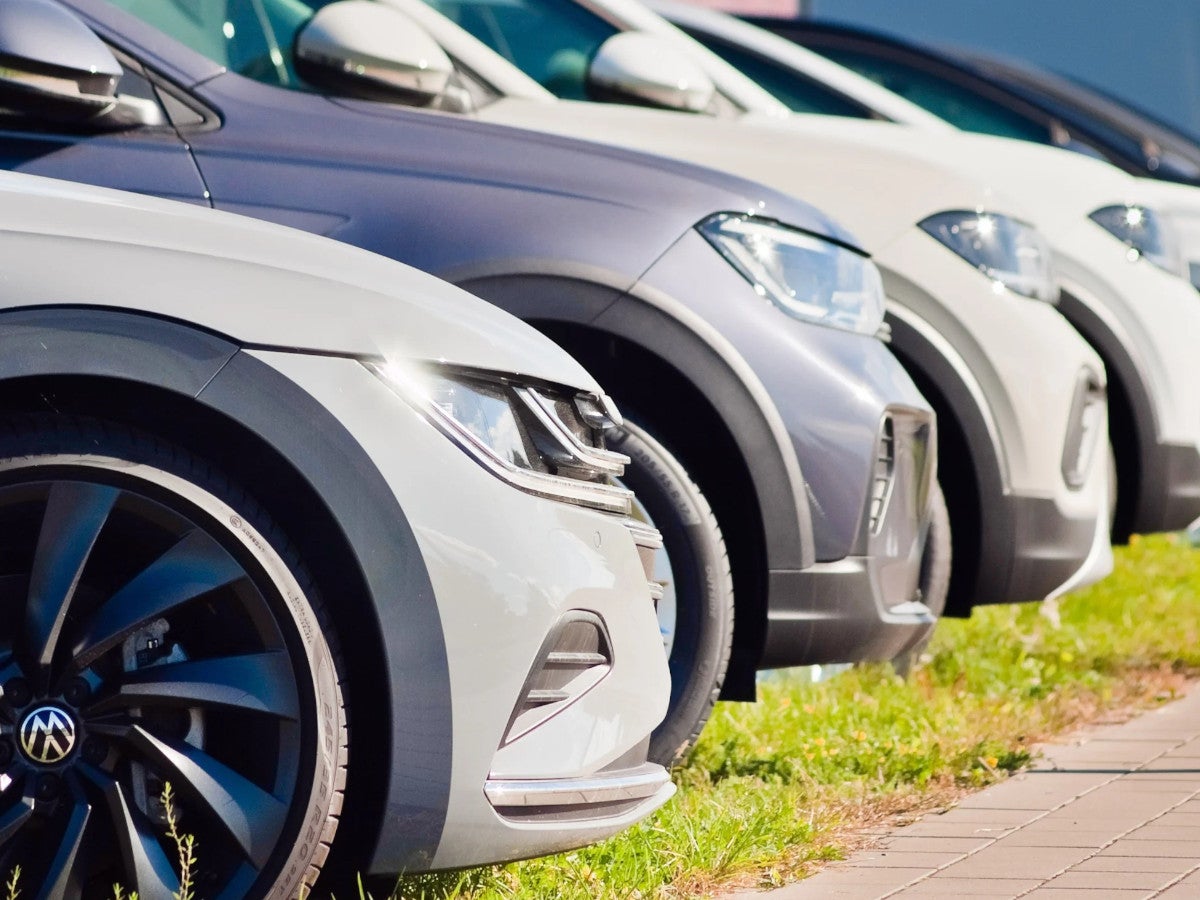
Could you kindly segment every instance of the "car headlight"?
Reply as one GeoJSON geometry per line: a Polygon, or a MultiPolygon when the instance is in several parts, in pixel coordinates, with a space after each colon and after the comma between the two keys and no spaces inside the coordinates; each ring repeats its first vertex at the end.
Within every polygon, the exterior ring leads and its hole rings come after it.
{"type": "Polygon", "coordinates": [[[875,335],[883,324],[884,294],[881,280],[875,265],[865,256],[824,239],[779,224],[744,215],[721,213],[708,218],[696,227],[754,287],[759,294],[769,298],[783,311],[802,320],[868,335],[875,335]]]}
{"type": "Polygon", "coordinates": [[[1190,277],[1173,233],[1167,222],[1153,210],[1137,205],[1115,205],[1102,208],[1092,213],[1089,218],[1125,244],[1131,261],[1142,257],[1168,271],[1186,278],[1190,277]]]}
{"type": "Polygon", "coordinates": [[[1049,245],[1037,229],[1005,215],[967,211],[946,211],[929,217],[918,224],[922,229],[983,273],[995,283],[1022,295],[1047,302],[1057,302],[1059,291],[1054,279],[1049,245]]]}
{"type": "Polygon", "coordinates": [[[363,364],[381,378],[392,390],[419,410],[437,428],[488,470],[521,490],[551,499],[629,515],[631,493],[610,481],[622,474],[630,458],[604,448],[604,432],[622,421],[608,397],[569,392],[507,374],[461,370],[440,365],[414,366],[368,361],[363,364]]]}

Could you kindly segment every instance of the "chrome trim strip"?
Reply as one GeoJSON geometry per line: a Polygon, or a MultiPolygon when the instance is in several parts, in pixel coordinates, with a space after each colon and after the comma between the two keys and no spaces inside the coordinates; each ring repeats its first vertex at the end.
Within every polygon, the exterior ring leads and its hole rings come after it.
{"type": "Polygon", "coordinates": [[[597,475],[619,477],[631,460],[628,456],[617,452],[589,446],[581,442],[560,419],[552,403],[539,392],[529,387],[513,387],[514,392],[570,456],[582,464],[578,467],[593,471],[597,475]]]}
{"type": "Polygon", "coordinates": [[[596,774],[577,778],[516,780],[487,778],[484,786],[485,794],[494,807],[535,807],[601,804],[650,798],[671,781],[668,772],[658,764],[646,763],[636,768],[596,774]]]}
{"type": "Polygon", "coordinates": [[[662,535],[657,529],[645,523],[635,519],[627,519],[624,524],[630,532],[634,542],[637,546],[653,550],[660,550],[664,545],[662,535]]]}

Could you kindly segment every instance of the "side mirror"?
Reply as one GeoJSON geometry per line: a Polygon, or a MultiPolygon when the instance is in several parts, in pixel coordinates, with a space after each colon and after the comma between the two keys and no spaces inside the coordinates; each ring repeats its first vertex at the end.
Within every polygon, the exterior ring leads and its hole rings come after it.
{"type": "Polygon", "coordinates": [[[58,121],[81,122],[98,116],[114,108],[118,102],[116,87],[123,71],[108,47],[75,15],[51,0],[3,0],[0,4],[0,94],[0,107],[19,114],[58,121]]]}
{"type": "Polygon", "coordinates": [[[700,112],[707,108],[715,93],[715,85],[702,68],[684,55],[668,40],[656,35],[643,32],[629,31],[613,35],[598,48],[589,67],[588,86],[597,99],[625,102],[690,112],[700,112]]]}
{"type": "Polygon", "coordinates": [[[454,72],[453,64],[439,44],[414,20],[399,10],[371,0],[340,0],[320,9],[299,33],[296,42],[297,65],[303,77],[365,99],[396,100],[400,98],[427,104],[439,98],[446,89],[454,72]]]}

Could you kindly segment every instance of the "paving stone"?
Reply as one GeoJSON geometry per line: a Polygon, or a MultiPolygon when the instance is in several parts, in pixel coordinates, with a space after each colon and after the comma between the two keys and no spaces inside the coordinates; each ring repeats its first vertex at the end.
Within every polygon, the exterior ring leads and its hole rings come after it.
{"type": "Polygon", "coordinates": [[[1164,769],[1173,770],[1200,775],[1200,757],[1187,755],[1179,755],[1172,752],[1147,763],[1144,768],[1151,771],[1164,769]]]}
{"type": "Polygon", "coordinates": [[[1036,880],[1010,879],[1001,878],[984,880],[974,879],[939,877],[935,876],[921,881],[915,885],[906,888],[894,896],[898,898],[933,897],[969,897],[975,900],[998,900],[1002,898],[1016,898],[1042,883],[1036,880]]]}
{"type": "Polygon", "coordinates": [[[1043,885],[1048,888],[1083,888],[1095,890],[1130,889],[1157,890],[1170,884],[1178,876],[1170,873],[1136,872],[1101,872],[1072,870],[1057,877],[1043,885]]]}
{"type": "Polygon", "coordinates": [[[964,854],[977,850],[994,842],[994,838],[986,837],[960,836],[949,837],[943,836],[910,836],[906,832],[884,839],[882,848],[889,852],[952,852],[964,854]]]}
{"type": "Polygon", "coordinates": [[[850,867],[855,868],[880,867],[887,868],[924,869],[932,870],[951,863],[964,854],[956,851],[894,852],[886,850],[869,850],[856,855],[848,861],[850,867]]]}
{"type": "Polygon", "coordinates": [[[1124,840],[1185,841],[1194,841],[1200,848],[1200,826],[1189,826],[1185,827],[1157,824],[1162,820],[1155,820],[1154,822],[1133,830],[1123,837],[1124,840]]]}
{"type": "Polygon", "coordinates": [[[1181,801],[1200,791],[1200,777],[1195,778],[1185,777],[1173,772],[1141,770],[1129,773],[1118,781],[1104,786],[1105,791],[1133,793],[1156,792],[1177,792],[1181,801]]]}
{"type": "Polygon", "coordinates": [[[1200,811],[1189,813],[1177,811],[1173,810],[1164,814],[1155,820],[1155,824],[1167,825],[1192,826],[1200,827],[1200,811]]]}
{"type": "MultiPolygon", "coordinates": [[[[1038,819],[1044,810],[996,809],[985,807],[965,807],[960,805],[944,813],[926,816],[920,822],[949,822],[974,823],[993,826],[1019,825],[1038,819]]],[[[1198,802],[1198,811],[1200,811],[1200,802],[1198,802]]]]}
{"type": "Polygon", "coordinates": [[[730,897],[725,900],[820,900],[827,897],[836,897],[848,900],[873,900],[887,896],[905,885],[912,878],[898,877],[895,871],[874,871],[867,869],[835,869],[824,871],[813,877],[792,885],[765,892],[748,892],[730,897]]]}
{"type": "Polygon", "coordinates": [[[1041,811],[1061,805],[1103,787],[1106,777],[1078,774],[1048,776],[1031,774],[1024,780],[1014,780],[1005,782],[962,802],[959,808],[980,808],[1021,809],[1041,811]]]}
{"type": "Polygon", "coordinates": [[[1186,869],[1188,863],[1177,857],[1154,857],[1110,855],[1100,854],[1084,860],[1073,867],[1070,871],[1117,872],[1157,872],[1178,874],[1181,869],[1186,869]]]}
{"type": "MultiPolygon", "coordinates": [[[[1012,832],[1016,825],[995,825],[984,823],[972,823],[955,820],[941,821],[941,817],[932,817],[889,833],[901,836],[918,837],[965,837],[995,839],[1012,832]]],[[[1200,823],[1200,816],[1195,817],[1200,823]]]]}
{"type": "Polygon", "coordinates": [[[1094,822],[1098,819],[1108,822],[1115,821],[1147,820],[1172,810],[1181,800],[1168,794],[1153,792],[1132,792],[1125,790],[1115,792],[1102,788],[1050,812],[1045,818],[1052,819],[1077,819],[1094,822]]]}
{"type": "Polygon", "coordinates": [[[1025,828],[1006,836],[997,846],[1017,848],[1030,847],[1084,848],[1099,849],[1120,836],[1120,832],[1104,831],[1090,831],[1073,828],[1049,829],[1034,830],[1030,828],[1025,828]]]}
{"type": "Polygon", "coordinates": [[[1164,857],[1196,860],[1200,864],[1200,844],[1190,841],[1144,841],[1121,840],[1102,851],[1100,855],[1164,857]]]}
{"type": "Polygon", "coordinates": [[[1041,887],[1023,896],[1022,900],[1026,898],[1030,900],[1128,900],[1136,900],[1136,898],[1147,898],[1155,896],[1153,892],[1144,890],[1108,890],[1056,888],[1041,887]]]}
{"type": "Polygon", "coordinates": [[[1053,759],[1060,767],[1082,761],[1119,761],[1144,762],[1155,758],[1180,746],[1179,741],[1171,739],[1161,740],[1114,740],[1094,739],[1083,744],[1047,752],[1047,757],[1053,759]]]}
{"type": "Polygon", "coordinates": [[[986,848],[945,868],[945,877],[972,878],[1004,877],[1011,878],[1047,879],[1092,855],[1092,848],[1028,847],[1022,847],[1018,853],[1000,843],[986,848]]]}

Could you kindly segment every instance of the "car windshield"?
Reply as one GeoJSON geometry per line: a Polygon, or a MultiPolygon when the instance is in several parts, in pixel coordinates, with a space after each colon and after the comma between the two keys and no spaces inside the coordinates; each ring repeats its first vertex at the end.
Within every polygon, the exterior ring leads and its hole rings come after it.
{"type": "Polygon", "coordinates": [[[836,62],[859,73],[963,130],[1041,143],[1051,143],[1051,136],[1047,128],[959,86],[897,60],[885,59],[846,48],[815,46],[816,50],[836,62]]]}
{"type": "Polygon", "coordinates": [[[301,87],[304,82],[296,75],[292,54],[296,34],[317,10],[333,0],[107,0],[113,5],[123,9],[231,71],[261,81],[287,87],[301,87]]]}
{"type": "Polygon", "coordinates": [[[795,112],[858,118],[873,118],[871,111],[861,104],[842,95],[825,85],[773,60],[704,32],[685,28],[687,33],[759,85],[795,112]]]}

